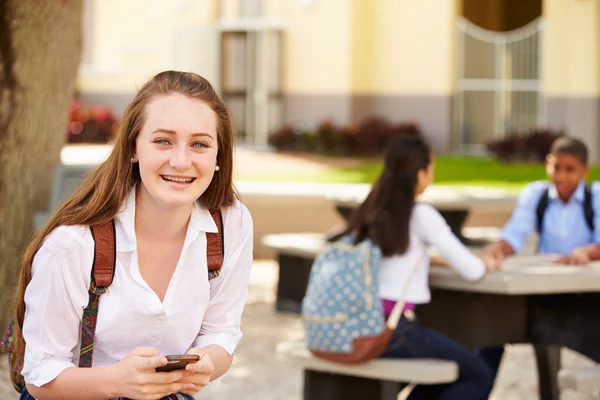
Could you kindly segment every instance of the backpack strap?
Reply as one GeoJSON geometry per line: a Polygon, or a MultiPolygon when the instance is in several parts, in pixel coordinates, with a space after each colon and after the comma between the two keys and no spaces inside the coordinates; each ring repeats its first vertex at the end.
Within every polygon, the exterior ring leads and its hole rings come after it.
{"type": "MultiPolygon", "coordinates": [[[[94,259],[92,267],[88,304],[83,312],[81,331],[81,345],[79,367],[91,367],[93,359],[93,347],[100,296],[105,293],[114,279],[116,260],[116,240],[114,219],[106,223],[90,226],[91,233],[95,243],[94,252],[94,259]]],[[[218,277],[223,263],[224,245],[223,223],[221,211],[218,209],[209,211],[217,226],[218,233],[207,233],[207,260],[209,280],[218,277]]]]}
{"type": "Polygon", "coordinates": [[[542,193],[540,198],[536,209],[537,225],[537,231],[539,235],[541,235],[543,226],[543,221],[544,215],[549,203],[549,188],[547,187],[542,193]]]}
{"type": "Polygon", "coordinates": [[[207,256],[208,276],[209,280],[213,279],[219,276],[223,262],[224,252],[224,242],[223,221],[222,214],[220,209],[214,209],[209,211],[217,227],[218,232],[216,233],[206,232],[207,244],[207,256]]]}
{"type": "Polygon", "coordinates": [[[584,198],[583,209],[585,218],[589,229],[593,232],[595,231],[594,220],[594,211],[592,203],[592,194],[591,187],[587,184],[585,185],[584,198]]]}
{"type": "MultiPolygon", "coordinates": [[[[595,215],[592,203],[592,193],[591,188],[587,183],[584,188],[584,196],[583,209],[586,222],[590,230],[593,232],[595,231],[594,217],[595,215]]],[[[537,232],[541,234],[543,226],[543,217],[549,202],[549,190],[547,187],[542,194],[539,201],[536,209],[537,223],[537,232]]]]}
{"type": "Polygon", "coordinates": [[[94,258],[91,273],[91,281],[89,291],[89,299],[88,304],[83,312],[81,330],[81,347],[80,352],[79,367],[91,367],[93,358],[93,345],[97,319],[99,300],[100,296],[105,293],[112,282],[114,277],[116,260],[116,241],[114,220],[102,224],[90,226],[91,233],[94,240],[94,258]]]}

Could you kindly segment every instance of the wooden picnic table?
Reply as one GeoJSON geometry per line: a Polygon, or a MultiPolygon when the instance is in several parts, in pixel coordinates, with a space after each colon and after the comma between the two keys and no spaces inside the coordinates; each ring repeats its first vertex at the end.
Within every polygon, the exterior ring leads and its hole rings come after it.
{"type": "MultiPolygon", "coordinates": [[[[496,211],[503,210],[510,212],[516,203],[516,195],[501,189],[474,187],[458,187],[430,186],[417,200],[431,205],[440,211],[455,235],[465,244],[474,245],[479,244],[464,237],[462,229],[471,209],[496,211]]],[[[358,186],[351,190],[342,191],[325,196],[335,204],[335,208],[346,221],[352,213],[364,200],[369,193],[370,187],[358,186]]]]}
{"type": "Polygon", "coordinates": [[[470,347],[475,348],[513,343],[530,343],[538,346],[536,354],[542,399],[559,400],[557,378],[560,367],[560,347],[570,348],[600,363],[600,321],[597,316],[600,305],[600,261],[585,267],[561,266],[552,263],[552,256],[513,256],[506,261],[504,270],[490,273],[478,282],[466,282],[448,268],[432,267],[430,273],[432,300],[429,304],[418,306],[417,313],[422,323],[470,347]]]}

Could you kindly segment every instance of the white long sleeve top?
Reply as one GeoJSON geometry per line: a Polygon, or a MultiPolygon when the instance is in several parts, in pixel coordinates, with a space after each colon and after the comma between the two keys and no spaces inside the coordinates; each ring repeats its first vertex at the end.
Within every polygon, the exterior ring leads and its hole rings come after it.
{"type": "Polygon", "coordinates": [[[451,231],[446,222],[438,211],[430,205],[417,203],[414,207],[411,217],[409,229],[410,240],[408,249],[404,254],[385,257],[381,260],[379,275],[379,294],[382,299],[397,301],[404,294],[404,301],[408,303],[421,304],[429,303],[431,297],[428,280],[429,270],[429,247],[435,247],[443,258],[466,280],[478,280],[485,274],[486,268],[482,261],[465,247],[451,231]],[[420,266],[408,283],[412,271],[420,261],[420,266]],[[409,286],[404,293],[407,282],[409,286]]]}
{"type": "MultiPolygon", "coordinates": [[[[192,211],[181,255],[162,303],[140,274],[134,226],[135,206],[135,189],[116,218],[116,263],[114,281],[100,300],[94,344],[93,367],[116,364],[137,346],[157,347],[161,354],[184,354],[192,347],[216,344],[232,355],[241,337],[240,321],[247,295],[247,286],[252,263],[253,227],[251,216],[245,206],[238,202],[223,211],[224,239],[224,260],[220,276],[209,281],[206,257],[206,232],[217,232],[217,228],[208,210],[197,204],[192,211]]],[[[80,346],[80,328],[83,310],[87,305],[94,249],[94,242],[88,226],[60,226],[48,236],[32,262],[32,279],[25,292],[26,311],[23,330],[26,346],[23,375],[27,383],[41,386],[53,380],[66,368],[78,365],[80,346]]]]}

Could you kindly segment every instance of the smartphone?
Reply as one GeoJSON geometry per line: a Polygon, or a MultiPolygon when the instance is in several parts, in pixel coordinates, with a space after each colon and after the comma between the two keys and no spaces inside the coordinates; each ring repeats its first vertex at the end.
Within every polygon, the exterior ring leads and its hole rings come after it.
{"type": "Polygon", "coordinates": [[[201,358],[198,355],[188,354],[184,355],[169,355],[165,356],[169,362],[164,366],[156,368],[156,372],[168,372],[176,370],[184,369],[188,364],[197,362],[201,358]]]}

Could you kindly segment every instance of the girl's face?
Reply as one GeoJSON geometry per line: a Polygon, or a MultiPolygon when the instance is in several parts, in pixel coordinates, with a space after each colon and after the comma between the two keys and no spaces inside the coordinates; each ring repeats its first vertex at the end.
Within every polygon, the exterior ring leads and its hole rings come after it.
{"type": "Polygon", "coordinates": [[[218,149],[217,134],[217,120],[215,112],[205,102],[177,93],[155,97],[146,107],[146,121],[136,141],[136,152],[135,159],[139,164],[141,179],[138,195],[146,197],[154,203],[169,207],[191,206],[205,192],[214,176],[218,149]]]}
{"type": "Polygon", "coordinates": [[[430,157],[431,161],[430,164],[424,169],[419,170],[417,174],[417,186],[415,192],[416,196],[422,194],[426,189],[433,181],[434,177],[435,163],[435,157],[432,153],[430,157]]]}

